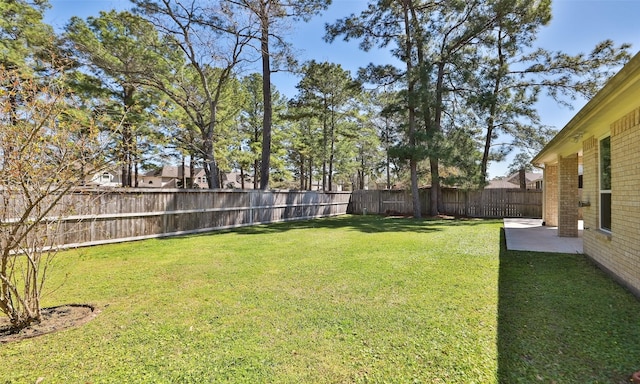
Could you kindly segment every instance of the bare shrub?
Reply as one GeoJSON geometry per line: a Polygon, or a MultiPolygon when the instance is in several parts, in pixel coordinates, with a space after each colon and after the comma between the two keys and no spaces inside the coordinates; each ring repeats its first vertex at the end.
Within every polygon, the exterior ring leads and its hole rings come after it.
{"type": "Polygon", "coordinates": [[[57,250],[55,240],[63,218],[73,207],[60,203],[66,194],[83,184],[86,176],[99,170],[103,165],[99,142],[100,133],[94,116],[79,104],[78,100],[71,94],[59,76],[52,76],[46,80],[24,77],[18,72],[0,68],[0,191],[2,195],[0,203],[0,311],[7,316],[16,330],[41,321],[41,297],[49,268],[57,250]]]}

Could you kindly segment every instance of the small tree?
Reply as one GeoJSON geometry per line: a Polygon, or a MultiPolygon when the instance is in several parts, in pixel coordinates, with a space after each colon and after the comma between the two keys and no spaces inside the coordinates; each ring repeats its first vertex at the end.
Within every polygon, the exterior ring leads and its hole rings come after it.
{"type": "Polygon", "coordinates": [[[0,190],[2,194],[0,205],[0,312],[7,316],[12,326],[19,329],[41,321],[41,299],[49,268],[55,255],[60,217],[70,213],[71,206],[63,203],[65,197],[73,188],[82,184],[86,175],[92,174],[99,169],[101,163],[97,144],[98,135],[90,115],[76,106],[73,97],[67,90],[60,79],[53,78],[44,83],[35,79],[30,79],[0,67],[0,190]],[[11,79],[21,78],[20,83],[11,79]]]}

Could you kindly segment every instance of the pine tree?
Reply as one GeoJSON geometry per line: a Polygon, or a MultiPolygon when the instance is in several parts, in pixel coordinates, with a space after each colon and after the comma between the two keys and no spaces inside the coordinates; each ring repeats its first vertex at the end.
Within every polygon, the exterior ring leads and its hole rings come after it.
{"type": "Polygon", "coordinates": [[[312,61],[305,64],[302,69],[303,77],[297,86],[299,92],[297,103],[305,106],[315,114],[322,127],[322,136],[320,140],[322,151],[322,190],[333,190],[333,180],[335,160],[338,152],[336,146],[341,136],[340,128],[355,107],[354,102],[361,92],[359,84],[352,79],[350,73],[344,70],[338,65],[326,62],[322,63],[312,61]]]}
{"type": "MultiPolygon", "coordinates": [[[[248,20],[256,20],[258,25],[254,32],[248,33],[255,39],[259,41],[259,49],[262,65],[262,84],[263,106],[264,110],[262,124],[262,143],[260,179],[260,189],[267,189],[269,185],[272,137],[273,111],[271,88],[272,61],[275,57],[276,67],[281,63],[290,64],[293,60],[289,46],[283,38],[283,34],[286,26],[282,25],[286,19],[308,21],[311,17],[327,7],[332,0],[229,0],[223,3],[231,4],[249,12],[248,20]],[[271,50],[275,45],[276,51],[271,50]]],[[[236,11],[236,19],[242,19],[240,12],[236,11]]]]}
{"type": "MultiPolygon", "coordinates": [[[[76,53],[78,57],[95,75],[100,84],[93,92],[104,95],[109,99],[105,107],[109,113],[124,117],[123,121],[118,125],[120,138],[115,155],[122,170],[122,186],[127,187],[137,186],[139,165],[142,161],[141,145],[155,138],[154,132],[147,128],[151,119],[150,111],[160,103],[160,96],[157,92],[142,85],[141,74],[152,70],[153,64],[163,58],[147,47],[152,46],[161,47],[156,28],[145,20],[128,12],[101,12],[98,17],[89,17],[86,21],[74,16],[67,25],[65,35],[72,45],[71,51],[76,53]]],[[[76,84],[80,87],[88,88],[83,84],[76,84]]]]}

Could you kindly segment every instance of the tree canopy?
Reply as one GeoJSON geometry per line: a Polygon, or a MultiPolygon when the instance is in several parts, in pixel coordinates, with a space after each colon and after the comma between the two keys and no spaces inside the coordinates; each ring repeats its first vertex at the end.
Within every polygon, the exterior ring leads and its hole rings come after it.
{"type": "Polygon", "coordinates": [[[616,46],[612,41],[603,41],[588,54],[571,55],[534,46],[537,33],[551,18],[551,0],[531,2],[522,0],[484,0],[462,1],[405,0],[399,1],[378,0],[369,2],[366,10],[326,25],[326,39],[331,42],[341,35],[345,40],[359,40],[361,49],[368,50],[374,47],[389,49],[402,65],[398,67],[370,65],[366,72],[370,81],[382,85],[394,84],[400,95],[399,104],[390,109],[403,116],[401,142],[391,148],[395,156],[409,163],[415,216],[420,216],[418,165],[427,161],[431,189],[430,208],[432,216],[442,212],[440,187],[443,182],[455,185],[482,186],[486,180],[488,162],[500,158],[513,148],[539,145],[549,139],[552,131],[541,125],[535,104],[543,92],[565,105],[578,95],[590,97],[629,57],[627,44],[616,46]],[[510,142],[497,145],[498,151],[494,150],[495,140],[502,136],[510,138],[510,142]]]}
{"type": "Polygon", "coordinates": [[[414,197],[414,214],[419,216],[418,188],[430,186],[431,215],[440,212],[440,186],[481,187],[486,181],[489,163],[503,160],[510,151],[541,147],[556,131],[542,125],[536,102],[544,95],[568,106],[575,97],[589,97],[629,58],[628,47],[605,40],[586,53],[572,55],[535,46],[538,33],[550,22],[552,1],[496,0],[451,1],[417,0],[371,0],[362,12],[326,24],[325,40],[358,40],[361,50],[386,49],[397,59],[396,65],[370,63],[353,75],[334,63],[311,60],[298,66],[295,48],[287,41],[287,33],[299,23],[317,16],[332,3],[328,0],[283,1],[279,0],[133,0],[130,12],[105,11],[88,19],[72,18],[60,37],[41,20],[47,1],[0,1],[7,16],[0,22],[3,66],[29,72],[52,71],[51,58],[66,62],[67,80],[86,107],[122,119],[108,156],[121,171],[123,186],[135,186],[140,172],[188,157],[192,167],[204,168],[210,189],[222,187],[221,178],[223,172],[240,171],[246,187],[269,188],[271,175],[277,175],[277,184],[321,189],[410,186],[414,197]],[[272,71],[295,70],[300,77],[297,95],[286,104],[271,80],[272,71]]]}

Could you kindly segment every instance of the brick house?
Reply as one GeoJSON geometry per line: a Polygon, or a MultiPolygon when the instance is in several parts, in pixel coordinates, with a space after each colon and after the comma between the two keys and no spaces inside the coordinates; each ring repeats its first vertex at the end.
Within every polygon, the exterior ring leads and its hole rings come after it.
{"type": "Polygon", "coordinates": [[[120,170],[116,168],[111,169],[106,169],[98,173],[89,175],[85,179],[85,185],[91,185],[105,187],[119,187],[122,185],[121,174],[120,170]]]}
{"type": "MultiPolygon", "coordinates": [[[[190,179],[190,167],[184,166],[184,174],[182,166],[175,166],[165,165],[159,169],[148,172],[139,178],[139,187],[144,188],[182,188],[183,181],[189,185],[190,179]]],[[[221,175],[222,188],[233,189],[239,189],[243,187],[241,176],[239,172],[228,172],[221,175]]],[[[208,184],[204,169],[200,168],[194,168],[194,181],[193,186],[197,189],[208,189],[208,184]]],[[[244,189],[253,189],[253,184],[252,178],[245,175],[244,189]]]]}
{"type": "MultiPolygon", "coordinates": [[[[504,178],[491,180],[489,182],[485,189],[512,189],[521,188],[520,181],[520,173],[515,173],[504,178]]],[[[542,189],[542,179],[543,177],[541,173],[526,172],[524,175],[524,180],[526,189],[537,190],[542,189]]]]}
{"type": "MultiPolygon", "coordinates": [[[[143,188],[182,188],[183,179],[188,185],[190,180],[190,169],[187,165],[183,170],[183,166],[164,166],[161,168],[147,173],[139,178],[139,186],[143,188]]],[[[195,168],[194,183],[194,188],[207,188],[208,186],[204,169],[200,168],[195,168]]]]}
{"type": "Polygon", "coordinates": [[[544,148],[532,161],[536,166],[544,168],[543,219],[548,226],[558,226],[558,236],[579,237],[578,224],[579,205],[584,219],[583,245],[584,253],[640,297],[640,52],[594,96],[544,148]],[[582,197],[578,196],[578,172],[580,166],[582,170],[582,197]]]}

